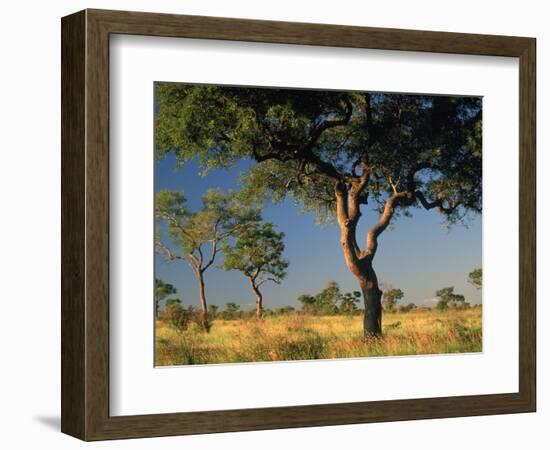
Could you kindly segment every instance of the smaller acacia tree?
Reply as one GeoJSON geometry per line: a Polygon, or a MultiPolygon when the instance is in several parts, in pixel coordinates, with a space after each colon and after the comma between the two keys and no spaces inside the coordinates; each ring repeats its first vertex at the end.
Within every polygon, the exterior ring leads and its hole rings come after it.
{"type": "Polygon", "coordinates": [[[268,222],[263,222],[258,221],[250,222],[245,226],[240,228],[234,233],[235,239],[233,243],[226,242],[223,249],[225,258],[223,266],[225,270],[237,270],[243,273],[249,280],[252,289],[256,297],[256,317],[261,319],[263,307],[263,295],[260,288],[263,284],[269,281],[279,284],[286,275],[286,270],[289,264],[282,256],[285,247],[283,241],[284,233],[275,231],[274,223],[268,222]]]}
{"type": "Polygon", "coordinates": [[[454,287],[446,287],[437,291],[436,295],[439,299],[439,300],[436,306],[439,309],[443,310],[449,307],[455,308],[460,306],[458,305],[465,305],[465,298],[463,295],[454,293],[454,287]]]}
{"type": "Polygon", "coordinates": [[[177,291],[175,287],[172,284],[166,283],[160,279],[155,278],[155,318],[159,317],[160,302],[170,295],[176,293],[177,291]]]}
{"type": "Polygon", "coordinates": [[[171,246],[166,245],[162,240],[158,231],[156,237],[156,249],[170,262],[181,260],[187,262],[192,269],[196,276],[199,288],[201,324],[204,331],[208,331],[210,327],[205,289],[205,283],[204,274],[214,263],[219,251],[220,247],[231,234],[236,232],[242,227],[246,227],[247,223],[259,220],[259,214],[256,209],[244,207],[237,199],[234,192],[225,193],[216,189],[209,189],[202,199],[203,205],[199,211],[194,212],[189,209],[185,198],[182,192],[165,190],[157,192],[155,210],[156,220],[163,223],[166,227],[166,235],[171,241],[171,246]]]}
{"type": "Polygon", "coordinates": [[[341,291],[339,286],[337,282],[332,280],[327,283],[327,285],[316,297],[316,302],[319,314],[324,315],[333,315],[339,313],[338,303],[341,297],[341,291]]]}
{"type": "Polygon", "coordinates": [[[404,294],[402,290],[397,288],[389,288],[383,292],[383,306],[386,311],[395,311],[397,302],[403,298],[404,294]]]}
{"type": "Polygon", "coordinates": [[[480,268],[476,268],[469,273],[468,278],[468,282],[473,285],[477,290],[481,289],[482,285],[482,269],[480,268]]]}

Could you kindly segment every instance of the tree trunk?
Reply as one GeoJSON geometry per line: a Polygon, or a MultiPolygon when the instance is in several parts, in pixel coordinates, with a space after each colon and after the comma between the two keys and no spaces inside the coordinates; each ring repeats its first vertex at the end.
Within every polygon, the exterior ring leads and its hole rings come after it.
{"type": "Polygon", "coordinates": [[[342,247],[347,265],[350,270],[357,279],[363,295],[364,305],[364,325],[363,329],[365,338],[379,337],[382,336],[382,292],[379,288],[377,277],[372,265],[372,259],[368,258],[359,259],[350,254],[350,249],[349,245],[342,244],[342,247]]]}
{"type": "Polygon", "coordinates": [[[207,332],[209,331],[208,312],[207,301],[206,301],[204,280],[202,271],[197,271],[197,276],[199,287],[200,304],[201,308],[200,319],[200,324],[204,331],[207,332]]]}
{"type": "Polygon", "coordinates": [[[251,285],[254,292],[256,296],[256,317],[261,320],[263,310],[263,306],[262,301],[263,301],[263,297],[259,289],[256,285],[254,281],[254,280],[251,279],[251,285]]]}
{"type": "Polygon", "coordinates": [[[377,277],[372,265],[373,259],[376,253],[378,243],[377,239],[379,234],[387,227],[392,216],[397,196],[392,196],[386,203],[383,213],[380,217],[378,223],[371,228],[367,234],[366,250],[362,252],[357,244],[356,237],[356,230],[358,221],[361,216],[359,198],[359,194],[368,180],[368,176],[364,176],[358,183],[349,189],[341,182],[335,183],[335,190],[337,209],[337,217],[341,232],[340,241],[346,264],[358,281],[363,294],[365,310],[364,315],[364,338],[380,337],[382,333],[381,321],[382,317],[382,293],[378,285],[377,277]]]}
{"type": "Polygon", "coordinates": [[[379,289],[377,277],[370,261],[366,259],[357,259],[349,256],[349,245],[342,244],[344,254],[347,266],[357,279],[361,289],[363,296],[365,310],[364,315],[364,335],[366,338],[373,337],[378,337],[382,335],[382,327],[381,323],[382,319],[382,291],[379,289]]]}
{"type": "MultiPolygon", "coordinates": [[[[382,334],[382,305],[381,301],[382,297],[382,292],[379,288],[375,275],[374,280],[365,278],[358,279],[363,294],[365,311],[364,314],[364,334],[365,338],[374,337],[380,337],[382,334]]],[[[374,273],[371,267],[372,274],[374,273]]]]}

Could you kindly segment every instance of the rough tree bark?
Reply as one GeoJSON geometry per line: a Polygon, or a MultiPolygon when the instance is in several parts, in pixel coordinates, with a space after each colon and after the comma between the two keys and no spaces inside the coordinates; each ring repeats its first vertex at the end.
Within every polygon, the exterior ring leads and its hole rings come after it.
{"type": "Polygon", "coordinates": [[[366,276],[357,277],[363,295],[365,311],[364,314],[364,333],[365,337],[377,337],[382,335],[382,306],[381,302],[382,296],[382,292],[379,288],[377,278],[373,268],[371,266],[370,269],[365,270],[366,276]]]}

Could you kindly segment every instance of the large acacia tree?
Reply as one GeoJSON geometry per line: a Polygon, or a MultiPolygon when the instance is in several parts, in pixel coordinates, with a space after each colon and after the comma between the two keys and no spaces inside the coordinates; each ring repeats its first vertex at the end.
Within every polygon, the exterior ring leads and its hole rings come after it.
{"type": "Polygon", "coordinates": [[[280,200],[289,195],[306,210],[315,212],[321,220],[336,218],[340,230],[340,242],[346,265],[356,278],[363,293],[365,307],[364,318],[364,336],[381,335],[381,293],[373,264],[381,235],[395,218],[415,207],[439,211],[449,224],[462,220],[469,211],[481,212],[481,98],[326,91],[269,89],[173,84],[157,84],[156,150],[159,157],[172,152],[181,164],[196,157],[203,169],[232,167],[240,158],[254,162],[243,180],[245,192],[250,198],[280,200]],[[371,227],[359,243],[357,226],[364,213],[371,227]]]}

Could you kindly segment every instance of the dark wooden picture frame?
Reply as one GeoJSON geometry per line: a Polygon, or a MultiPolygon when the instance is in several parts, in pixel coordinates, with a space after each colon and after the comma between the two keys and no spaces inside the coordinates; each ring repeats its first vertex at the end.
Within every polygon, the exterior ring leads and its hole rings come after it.
{"type": "Polygon", "coordinates": [[[535,411],[536,405],[536,179],[535,78],[536,42],[534,38],[481,35],[343,26],[98,10],[87,10],[62,18],[62,414],[62,432],[86,440],[129,438],[284,428],[526,412],[535,411]],[[129,416],[109,416],[109,38],[110,34],[123,34],[375,49],[515,57],[519,58],[519,166],[520,170],[519,205],[519,391],[514,393],[264,408],[129,416]]]}

